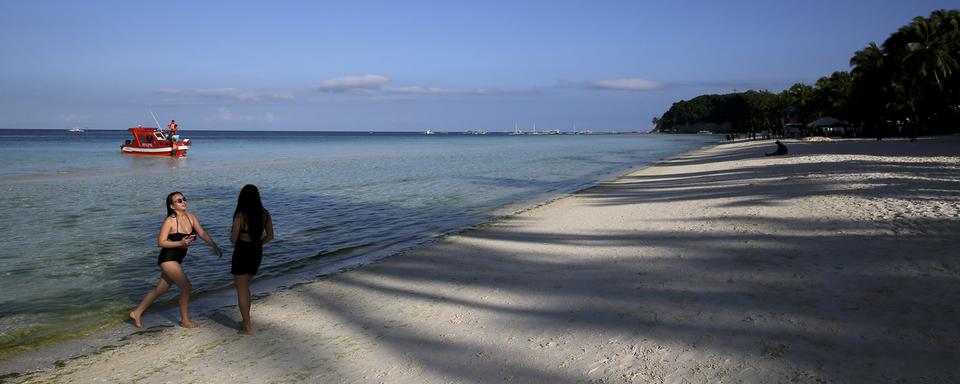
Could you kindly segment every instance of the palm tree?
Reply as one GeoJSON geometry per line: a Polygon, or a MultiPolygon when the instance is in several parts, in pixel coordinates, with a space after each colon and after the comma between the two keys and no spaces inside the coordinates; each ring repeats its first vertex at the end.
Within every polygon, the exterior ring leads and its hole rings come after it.
{"type": "Polygon", "coordinates": [[[851,120],[878,135],[882,134],[880,122],[890,119],[891,108],[893,103],[892,94],[891,72],[887,67],[886,53],[876,43],[872,42],[866,47],[856,52],[850,60],[851,72],[851,82],[850,99],[848,103],[849,113],[851,120]]]}
{"type": "Polygon", "coordinates": [[[838,71],[833,73],[830,77],[822,77],[815,83],[814,88],[813,103],[818,115],[825,116],[823,115],[838,117],[842,119],[848,119],[846,106],[850,97],[851,89],[851,77],[850,73],[843,71],[838,71]]]}
{"type": "Polygon", "coordinates": [[[896,71],[892,73],[891,79],[894,101],[902,107],[905,116],[910,118],[911,123],[925,126],[937,125],[942,116],[950,115],[951,106],[957,104],[957,91],[944,86],[958,69],[960,57],[960,11],[934,11],[929,18],[918,17],[913,19],[910,24],[899,29],[884,44],[884,50],[891,61],[899,64],[896,71]]]}
{"type": "Polygon", "coordinates": [[[852,68],[851,73],[855,78],[859,77],[868,76],[879,72],[883,66],[884,62],[884,52],[872,41],[867,47],[859,51],[855,52],[849,63],[852,68]]]}
{"type": "Polygon", "coordinates": [[[811,109],[813,102],[813,87],[802,83],[796,83],[781,93],[781,97],[783,98],[783,104],[787,106],[793,106],[799,109],[799,113],[803,121],[806,121],[811,116],[813,112],[811,109]]]}
{"type": "Polygon", "coordinates": [[[956,11],[953,11],[953,22],[951,26],[949,14],[945,11],[937,11],[932,14],[930,19],[919,17],[915,18],[907,28],[907,38],[905,54],[902,60],[907,70],[915,70],[922,80],[932,76],[939,90],[943,89],[942,78],[950,76],[958,66],[958,60],[956,56],[957,22],[956,11]]]}

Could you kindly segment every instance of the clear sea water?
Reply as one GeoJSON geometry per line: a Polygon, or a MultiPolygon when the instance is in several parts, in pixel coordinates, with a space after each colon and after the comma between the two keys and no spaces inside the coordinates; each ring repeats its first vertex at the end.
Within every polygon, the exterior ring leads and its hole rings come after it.
{"type": "MultiPolygon", "coordinates": [[[[256,281],[274,281],[273,287],[291,284],[336,270],[345,263],[362,263],[429,240],[444,233],[492,219],[494,214],[562,195],[717,140],[713,137],[688,135],[569,135],[531,136],[392,133],[298,132],[183,132],[194,143],[186,158],[121,155],[118,147],[128,136],[126,131],[90,131],[79,135],[62,130],[0,130],[0,240],[0,357],[119,325],[158,279],[156,238],[165,212],[164,197],[172,191],[182,191],[204,227],[225,251],[221,260],[200,240],[193,244],[184,263],[198,300],[231,287],[229,225],[240,187],[251,182],[260,188],[264,205],[273,215],[277,240],[265,247],[264,262],[256,281]]],[[[151,311],[174,305],[176,288],[151,307],[151,311]]]]}

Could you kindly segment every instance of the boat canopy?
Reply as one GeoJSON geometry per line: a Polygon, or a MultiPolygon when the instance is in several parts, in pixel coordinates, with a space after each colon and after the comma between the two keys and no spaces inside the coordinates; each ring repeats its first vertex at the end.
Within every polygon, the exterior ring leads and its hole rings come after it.
{"type": "Polygon", "coordinates": [[[134,138],[134,142],[139,145],[151,144],[158,141],[164,141],[168,140],[162,131],[156,128],[149,128],[140,127],[136,128],[130,128],[128,129],[132,134],[134,138]]]}

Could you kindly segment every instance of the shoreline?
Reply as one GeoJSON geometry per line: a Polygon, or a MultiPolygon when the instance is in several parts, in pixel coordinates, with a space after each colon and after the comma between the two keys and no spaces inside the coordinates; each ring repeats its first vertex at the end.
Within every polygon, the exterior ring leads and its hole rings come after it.
{"type": "MultiPolygon", "coordinates": [[[[350,256],[328,262],[324,266],[281,277],[270,277],[263,280],[256,280],[252,287],[252,299],[255,300],[322,279],[328,276],[346,272],[381,262],[395,256],[440,242],[447,237],[491,225],[515,215],[539,208],[582,192],[603,183],[612,182],[629,174],[690,153],[721,144],[717,143],[708,143],[701,147],[653,161],[649,163],[599,175],[593,181],[559,191],[546,192],[522,201],[505,205],[487,212],[478,222],[465,224],[440,233],[432,233],[429,237],[396,243],[362,256],[350,256]]],[[[140,335],[152,334],[171,328],[178,328],[177,321],[179,313],[174,301],[154,303],[152,321],[144,321],[144,328],[137,331],[126,317],[120,325],[79,337],[44,344],[40,347],[16,354],[0,361],[0,381],[12,374],[18,375],[53,368],[65,361],[86,358],[121,346],[140,335]]],[[[198,297],[191,298],[191,316],[202,322],[210,323],[210,317],[226,307],[235,307],[235,293],[231,287],[205,292],[198,297]]]]}
{"type": "Polygon", "coordinates": [[[203,330],[166,329],[158,333],[136,335],[127,343],[50,368],[8,379],[31,381],[170,381],[187,376],[200,381],[428,382],[620,382],[651,381],[674,382],[893,382],[899,380],[957,381],[960,308],[960,266],[954,234],[960,232],[960,137],[944,137],[916,142],[839,141],[822,143],[787,141],[789,156],[763,157],[771,142],[736,143],[697,149],[491,223],[479,225],[363,267],[331,275],[258,298],[252,306],[256,336],[236,336],[236,309],[226,308],[213,314],[203,330]]]}

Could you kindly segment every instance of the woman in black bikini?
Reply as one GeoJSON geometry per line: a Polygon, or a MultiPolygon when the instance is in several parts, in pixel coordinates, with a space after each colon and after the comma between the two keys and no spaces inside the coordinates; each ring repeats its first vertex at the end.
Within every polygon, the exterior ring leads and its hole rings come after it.
{"type": "Polygon", "coordinates": [[[161,275],[157,286],[144,297],[140,305],[128,315],[134,321],[136,328],[142,328],[141,317],[144,311],[161,295],[167,292],[173,284],[180,289],[179,301],[181,317],[181,325],[185,328],[197,328],[201,325],[190,321],[188,309],[189,299],[192,287],[189,280],[181,268],[181,264],[192,241],[199,237],[212,247],[215,254],[222,256],[222,252],[213,240],[206,233],[193,213],[187,211],[187,199],[179,192],[173,192],[166,197],[167,216],[163,222],[159,233],[158,244],[161,249],[158,259],[161,275]]]}
{"type": "Polygon", "coordinates": [[[250,288],[253,276],[257,273],[262,259],[262,246],[273,239],[272,219],[268,211],[263,208],[259,192],[256,186],[249,184],[243,187],[239,195],[231,232],[231,242],[235,245],[232,260],[231,272],[234,276],[238,299],[238,304],[243,322],[240,334],[253,335],[253,330],[250,315],[251,295],[250,288]]]}

